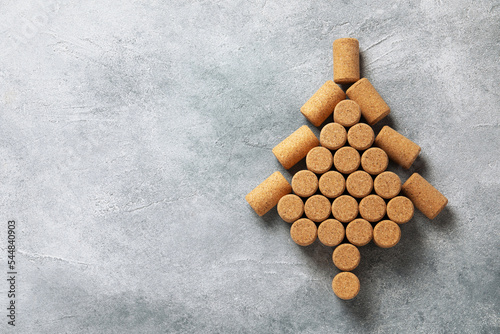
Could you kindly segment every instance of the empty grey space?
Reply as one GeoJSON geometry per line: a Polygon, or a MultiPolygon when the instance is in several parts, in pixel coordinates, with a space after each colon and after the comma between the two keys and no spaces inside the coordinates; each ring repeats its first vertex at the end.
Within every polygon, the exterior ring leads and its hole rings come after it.
{"type": "Polygon", "coordinates": [[[0,2],[0,187],[1,191],[0,278],[7,273],[7,219],[17,220],[17,326],[7,326],[7,281],[0,279],[0,332],[47,333],[500,333],[500,166],[500,92],[500,1],[491,1],[265,1],[114,1],[82,2],[5,0],[0,2]],[[402,229],[401,242],[392,249],[379,249],[371,243],[361,248],[361,265],[353,271],[361,281],[361,293],[352,301],[340,301],[331,290],[331,281],[338,272],[331,259],[333,249],[317,243],[301,248],[290,239],[290,225],[280,219],[275,208],[261,218],[255,214],[243,197],[277,169],[289,180],[303,164],[285,171],[270,150],[304,123],[319,133],[298,110],[325,81],[333,79],[332,41],[343,36],[360,39],[362,75],[368,78],[392,109],[390,116],[375,126],[376,131],[388,124],[421,146],[421,154],[409,171],[392,164],[388,166],[404,180],[417,171],[450,199],[447,208],[432,222],[419,212],[402,229]]]}

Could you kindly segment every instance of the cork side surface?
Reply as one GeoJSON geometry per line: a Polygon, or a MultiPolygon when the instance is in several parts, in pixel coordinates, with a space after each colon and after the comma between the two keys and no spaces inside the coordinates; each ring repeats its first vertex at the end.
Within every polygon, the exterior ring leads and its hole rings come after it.
{"type": "Polygon", "coordinates": [[[283,196],[290,193],[292,189],[291,186],[281,173],[277,171],[275,172],[249,193],[245,197],[246,200],[259,216],[262,216],[275,206],[283,196]]]}
{"type": "Polygon", "coordinates": [[[329,80],[313,94],[313,96],[301,107],[300,111],[314,126],[318,127],[332,114],[337,103],[345,99],[345,92],[337,85],[333,81],[329,80]]]}
{"type": "Polygon", "coordinates": [[[402,191],[404,195],[408,197],[419,210],[430,219],[434,219],[444,208],[448,202],[447,198],[421,176],[417,173],[413,173],[410,177],[402,186],[402,191]]]}
{"type": "Polygon", "coordinates": [[[420,153],[421,149],[417,144],[412,141],[388,126],[384,126],[375,139],[375,145],[379,147],[385,151],[390,159],[402,166],[403,168],[408,169],[413,163],[420,153]]]}
{"type": "Polygon", "coordinates": [[[272,149],[273,153],[285,169],[289,169],[305,157],[311,149],[319,145],[319,141],[317,138],[308,126],[304,125],[290,135],[272,149]]]}

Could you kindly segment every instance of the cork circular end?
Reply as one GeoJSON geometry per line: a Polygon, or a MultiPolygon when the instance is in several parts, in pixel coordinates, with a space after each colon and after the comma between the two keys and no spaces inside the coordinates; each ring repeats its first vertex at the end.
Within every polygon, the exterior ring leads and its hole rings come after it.
{"type": "Polygon", "coordinates": [[[291,227],[290,232],[292,240],[296,243],[301,246],[307,246],[311,244],[316,240],[317,236],[317,228],[315,223],[308,219],[303,218],[294,222],[291,227]]]}
{"type": "Polygon", "coordinates": [[[342,271],[351,271],[355,269],[359,265],[361,257],[360,253],[357,247],[349,243],[345,243],[336,247],[332,255],[332,259],[335,266],[342,271]]]}
{"type": "Polygon", "coordinates": [[[406,223],[411,220],[414,214],[414,206],[410,199],[406,197],[402,196],[397,196],[390,200],[387,205],[387,214],[390,220],[391,220],[398,224],[402,224],[406,223]]]}
{"type": "Polygon", "coordinates": [[[372,240],[373,236],[373,228],[371,224],[366,219],[358,218],[349,223],[346,229],[346,236],[350,243],[354,245],[359,247],[363,246],[367,244],[372,240]]]}
{"type": "Polygon", "coordinates": [[[401,235],[401,231],[399,226],[394,222],[390,220],[383,220],[376,225],[373,232],[373,237],[374,243],[378,246],[382,248],[389,248],[393,247],[400,241],[401,235]]]}
{"type": "Polygon", "coordinates": [[[318,228],[318,240],[326,246],[332,247],[337,245],[341,243],[345,236],[345,229],[341,222],[337,220],[333,219],[327,219],[320,224],[318,228]]]}
{"type": "Polygon", "coordinates": [[[331,150],[336,150],[343,146],[346,142],[347,138],[347,132],[345,128],[341,124],[335,123],[327,123],[323,128],[320,133],[320,142],[322,146],[327,148],[331,150]]]}
{"type": "Polygon", "coordinates": [[[335,152],[334,159],[334,164],[336,169],[340,172],[344,174],[349,174],[357,170],[360,164],[360,157],[359,152],[355,149],[351,147],[343,147],[335,152]]]}
{"type": "Polygon", "coordinates": [[[309,197],[315,194],[318,188],[318,179],[316,175],[312,172],[308,170],[301,170],[294,175],[292,179],[291,185],[293,192],[297,195],[301,197],[309,197]]]}
{"type": "Polygon", "coordinates": [[[315,147],[309,151],[306,157],[306,165],[309,170],[317,174],[321,174],[325,173],[330,170],[333,164],[333,158],[332,154],[328,148],[322,147],[315,147]]]}
{"type": "Polygon", "coordinates": [[[348,223],[355,219],[358,214],[358,202],[352,197],[348,195],[342,195],[334,200],[332,204],[332,213],[335,218],[336,219],[344,223],[348,223]]]}
{"type": "Polygon", "coordinates": [[[372,175],[377,175],[385,171],[388,167],[389,159],[385,151],[381,149],[376,147],[372,147],[367,150],[362,154],[361,159],[361,165],[363,169],[368,173],[372,175]]]}
{"type": "Polygon", "coordinates": [[[361,200],[359,204],[359,211],[361,216],[365,219],[370,222],[377,222],[381,220],[385,216],[386,212],[386,204],[384,200],[380,196],[374,195],[368,195],[361,200]]]}
{"type": "Polygon", "coordinates": [[[305,203],[304,208],[305,215],[311,220],[315,222],[321,222],[327,219],[331,212],[331,205],[329,200],[325,196],[319,195],[314,195],[308,199],[305,203]]]}
{"type": "Polygon", "coordinates": [[[284,221],[288,223],[292,223],[301,218],[304,212],[304,204],[302,200],[299,196],[292,194],[288,194],[280,199],[277,206],[277,210],[279,215],[284,221]]]}
{"type": "Polygon", "coordinates": [[[358,104],[351,100],[343,100],[337,104],[334,110],[333,116],[334,122],[339,124],[345,127],[350,127],[356,124],[360,121],[361,114],[361,110],[358,104]]]}
{"type": "Polygon", "coordinates": [[[397,174],[387,171],[380,174],[375,178],[374,183],[374,189],[377,195],[385,199],[390,199],[396,196],[400,193],[401,189],[401,181],[397,174]]]}
{"type": "Polygon", "coordinates": [[[345,188],[345,179],[343,175],[336,171],[329,171],[322,175],[319,180],[319,189],[321,193],[325,196],[329,198],[335,198],[339,196],[344,192],[345,188]]]}
{"type": "Polygon", "coordinates": [[[371,176],[367,172],[363,171],[356,171],[348,176],[346,182],[346,188],[350,195],[357,198],[362,198],[370,194],[373,189],[373,180],[371,176]]]}
{"type": "Polygon", "coordinates": [[[348,300],[352,299],[357,296],[360,290],[360,282],[356,275],[350,272],[341,272],[335,276],[332,282],[332,287],[333,291],[337,297],[344,300],[348,300]]]}
{"type": "Polygon", "coordinates": [[[358,150],[365,150],[372,146],[375,138],[374,132],[372,128],[368,124],[362,123],[358,123],[350,128],[347,135],[347,140],[350,146],[358,150]]]}

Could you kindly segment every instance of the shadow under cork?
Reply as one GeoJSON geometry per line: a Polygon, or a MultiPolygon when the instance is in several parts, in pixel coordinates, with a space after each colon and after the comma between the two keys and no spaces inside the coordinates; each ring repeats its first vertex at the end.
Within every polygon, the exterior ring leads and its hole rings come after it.
{"type": "Polygon", "coordinates": [[[452,208],[448,206],[446,206],[434,219],[430,220],[430,225],[434,228],[438,229],[439,230],[448,231],[452,229],[456,226],[456,217],[454,212],[452,208]]]}

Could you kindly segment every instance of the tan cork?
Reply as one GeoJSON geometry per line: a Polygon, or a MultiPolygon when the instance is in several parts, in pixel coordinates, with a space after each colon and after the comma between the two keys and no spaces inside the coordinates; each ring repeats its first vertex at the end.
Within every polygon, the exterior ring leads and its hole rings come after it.
{"type": "Polygon", "coordinates": [[[311,149],[319,145],[319,141],[312,131],[305,125],[294,132],[280,143],[273,148],[272,151],[275,156],[285,169],[289,169],[305,157],[311,149]]]}
{"type": "Polygon", "coordinates": [[[327,123],[323,128],[320,133],[320,144],[325,147],[331,150],[336,150],[343,146],[346,142],[347,138],[347,132],[345,128],[341,125],[337,123],[327,123]]]}
{"type": "Polygon", "coordinates": [[[301,170],[296,173],[293,177],[291,186],[294,193],[301,197],[309,197],[316,193],[318,189],[318,179],[316,175],[312,172],[308,170],[301,170]]]}
{"type": "Polygon", "coordinates": [[[333,291],[337,297],[344,300],[348,300],[352,299],[357,296],[360,290],[360,284],[359,280],[357,276],[351,272],[341,272],[335,276],[332,282],[332,287],[333,291]]]}
{"type": "Polygon", "coordinates": [[[346,188],[349,194],[354,197],[358,198],[362,198],[370,194],[373,189],[373,179],[369,174],[364,171],[355,171],[347,177],[346,182],[346,188]]]}
{"type": "Polygon", "coordinates": [[[401,235],[401,231],[399,226],[394,222],[390,220],[383,220],[377,224],[374,228],[373,235],[373,240],[376,245],[382,248],[388,248],[393,247],[400,241],[401,235]]]}
{"type": "Polygon", "coordinates": [[[380,174],[375,178],[374,183],[374,189],[377,194],[381,197],[385,199],[390,199],[398,195],[401,189],[401,181],[397,174],[387,171],[380,174]]]}
{"type": "Polygon", "coordinates": [[[356,124],[360,121],[361,114],[361,110],[358,104],[351,100],[343,100],[338,103],[334,110],[333,118],[335,123],[337,123],[345,127],[350,127],[356,124]]]}
{"type": "Polygon", "coordinates": [[[325,220],[330,216],[331,210],[331,204],[329,200],[325,197],[321,195],[315,195],[306,200],[304,208],[305,214],[309,219],[315,222],[321,222],[325,220]]]}
{"type": "Polygon", "coordinates": [[[373,129],[368,124],[362,123],[358,123],[350,128],[347,134],[347,140],[350,146],[358,150],[365,150],[369,148],[373,144],[375,137],[373,129]]]}
{"type": "Polygon", "coordinates": [[[280,199],[277,206],[277,210],[279,215],[284,221],[288,223],[292,223],[297,220],[301,218],[304,212],[304,204],[301,198],[296,195],[292,194],[288,194],[280,199]]]}
{"type": "Polygon", "coordinates": [[[382,119],[390,113],[390,108],[375,89],[371,83],[366,78],[362,78],[351,86],[346,92],[347,96],[352,100],[359,104],[362,113],[368,124],[373,125],[382,119]]]}
{"type": "Polygon", "coordinates": [[[366,220],[370,222],[377,222],[383,219],[386,213],[386,204],[384,200],[380,196],[374,195],[368,195],[361,200],[359,204],[359,212],[362,217],[366,220]]]}
{"type": "Polygon", "coordinates": [[[349,174],[357,170],[360,164],[360,157],[359,152],[355,149],[351,147],[342,147],[335,152],[334,157],[334,165],[336,169],[340,172],[344,174],[349,174]]]}
{"type": "Polygon", "coordinates": [[[321,174],[325,173],[330,170],[333,164],[333,158],[332,154],[328,148],[322,147],[315,147],[309,151],[306,157],[306,165],[309,170],[317,174],[321,174]]]}
{"type": "Polygon", "coordinates": [[[272,174],[259,185],[249,193],[246,195],[245,199],[259,216],[262,216],[275,206],[283,196],[290,193],[292,189],[288,182],[281,173],[277,171],[272,174]]]}
{"type": "Polygon", "coordinates": [[[345,180],[343,175],[338,172],[334,171],[329,171],[321,176],[319,180],[319,189],[321,193],[325,196],[329,198],[335,198],[339,196],[344,192],[345,188],[345,180]]]}
{"type": "Polygon", "coordinates": [[[448,202],[447,198],[442,194],[421,176],[417,173],[415,173],[402,185],[402,191],[404,195],[408,197],[419,210],[430,219],[435,218],[444,208],[448,202]]]}
{"type": "Polygon", "coordinates": [[[361,167],[368,173],[372,175],[377,175],[385,171],[388,167],[389,159],[385,151],[381,149],[376,147],[372,147],[367,150],[362,154],[361,159],[361,167]]]}
{"type": "Polygon", "coordinates": [[[316,240],[317,236],[317,228],[315,223],[305,217],[294,222],[291,227],[290,232],[291,237],[294,242],[301,246],[307,246],[311,244],[316,240]]]}
{"type": "Polygon", "coordinates": [[[301,107],[300,111],[314,126],[319,127],[333,112],[336,105],[341,101],[345,99],[345,92],[337,85],[333,81],[329,80],[323,86],[317,90],[309,100],[301,107]]]}
{"type": "Polygon", "coordinates": [[[332,247],[337,245],[341,243],[345,236],[345,229],[342,223],[337,220],[333,219],[327,219],[320,224],[318,228],[318,240],[326,246],[332,247]]]}
{"type": "Polygon", "coordinates": [[[351,271],[359,265],[361,257],[360,253],[357,247],[353,245],[348,243],[344,243],[336,247],[332,255],[332,259],[335,266],[342,271],[351,271]]]}
{"type": "Polygon", "coordinates": [[[343,84],[353,83],[360,79],[359,49],[359,43],[357,39],[353,38],[342,38],[334,41],[333,44],[333,62],[334,80],[336,83],[343,84]]]}
{"type": "Polygon", "coordinates": [[[375,144],[386,152],[390,159],[402,166],[403,168],[408,169],[413,163],[422,149],[417,144],[412,141],[388,126],[384,126],[375,139],[375,144]]]}
{"type": "Polygon", "coordinates": [[[360,218],[358,218],[349,223],[346,228],[346,236],[350,243],[358,247],[363,246],[367,244],[372,240],[373,234],[373,228],[371,224],[367,220],[360,218]]]}
{"type": "Polygon", "coordinates": [[[334,200],[332,204],[332,213],[334,218],[344,223],[349,223],[357,217],[358,213],[358,202],[352,197],[348,195],[342,195],[334,200]]]}
{"type": "Polygon", "coordinates": [[[414,206],[410,199],[406,197],[402,196],[397,196],[390,200],[387,205],[387,214],[388,218],[398,224],[403,224],[408,222],[413,217],[414,213],[414,206]]]}

